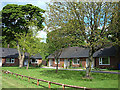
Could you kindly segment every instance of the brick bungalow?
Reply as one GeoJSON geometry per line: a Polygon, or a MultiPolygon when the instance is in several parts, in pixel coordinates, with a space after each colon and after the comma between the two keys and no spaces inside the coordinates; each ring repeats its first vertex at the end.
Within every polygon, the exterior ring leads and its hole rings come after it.
{"type": "MultiPolygon", "coordinates": [[[[87,68],[88,63],[89,49],[84,48],[80,47],[67,47],[69,48],[65,48],[63,49],[61,54],[58,60],[59,63],[58,64],[59,68],[60,67],[64,66],[65,67],[63,68],[68,67],[70,66],[70,61],[72,61],[71,66],[73,67],[80,67],[80,65],[85,68],[86,66],[87,68]]],[[[94,53],[93,58],[94,56],[94,61],[92,63],[92,69],[93,67],[106,68],[110,67],[117,68],[118,68],[119,61],[115,60],[115,54],[116,52],[115,47],[111,46],[113,47],[109,47],[99,50],[98,51],[94,53]]],[[[49,67],[51,66],[55,67],[57,63],[55,59],[54,58],[54,57],[52,53],[49,57],[48,55],[48,63],[49,67]]]]}
{"type": "MultiPolygon", "coordinates": [[[[5,66],[18,66],[19,65],[19,61],[18,56],[19,58],[18,50],[13,48],[0,48],[0,61],[2,64],[0,65],[5,66]]],[[[42,63],[42,56],[41,58],[40,54],[35,54],[37,55],[33,56],[30,58],[31,60],[30,64],[34,66],[35,66],[42,63]]],[[[23,66],[26,66],[28,62],[28,56],[26,52],[25,55],[25,59],[23,64],[25,65],[23,66]]]]}
{"type": "MultiPolygon", "coordinates": [[[[86,67],[87,65],[86,61],[89,59],[87,59],[89,54],[88,55],[89,50],[84,48],[78,47],[67,47],[69,48],[65,48],[63,49],[61,54],[58,60],[59,63],[58,64],[59,68],[60,67],[64,66],[65,67],[63,68],[68,67],[70,66],[70,62],[71,62],[71,66],[74,67],[79,67],[81,62],[82,67],[86,67]]],[[[56,65],[56,60],[55,60],[53,55],[52,54],[49,56],[48,57],[49,63],[48,61],[49,66],[51,66],[55,67],[56,65]]]]}
{"type": "MultiPolygon", "coordinates": [[[[94,53],[95,63],[95,67],[101,68],[105,68],[118,69],[119,66],[118,66],[120,63],[120,58],[118,59],[116,59],[116,50],[114,46],[110,47],[108,47],[101,49],[94,53]]],[[[120,56],[120,46],[119,49],[118,55],[120,56]]]]}

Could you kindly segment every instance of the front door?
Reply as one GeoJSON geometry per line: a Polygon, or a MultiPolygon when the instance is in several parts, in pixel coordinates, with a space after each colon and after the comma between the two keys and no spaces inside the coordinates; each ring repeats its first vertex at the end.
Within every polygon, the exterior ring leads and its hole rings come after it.
{"type": "Polygon", "coordinates": [[[88,57],[86,60],[86,68],[87,68],[89,63],[88,62],[88,57]]]}
{"type": "Polygon", "coordinates": [[[68,59],[65,59],[64,62],[64,68],[68,67],[68,59]]]}
{"type": "Polygon", "coordinates": [[[49,67],[53,65],[53,60],[50,59],[49,62],[49,67]]]}

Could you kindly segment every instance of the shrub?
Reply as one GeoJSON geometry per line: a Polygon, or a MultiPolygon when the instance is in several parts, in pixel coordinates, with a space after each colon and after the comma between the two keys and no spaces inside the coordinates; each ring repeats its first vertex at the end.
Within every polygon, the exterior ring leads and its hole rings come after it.
{"type": "Polygon", "coordinates": [[[64,68],[64,64],[62,64],[63,69],[64,68]]]}
{"type": "Polygon", "coordinates": [[[70,68],[72,65],[72,60],[70,60],[70,68]]]}
{"type": "Polygon", "coordinates": [[[82,64],[80,62],[79,66],[82,67],[82,64]]]}
{"type": "Polygon", "coordinates": [[[94,70],[100,71],[100,68],[96,67],[95,66],[94,70]]]}

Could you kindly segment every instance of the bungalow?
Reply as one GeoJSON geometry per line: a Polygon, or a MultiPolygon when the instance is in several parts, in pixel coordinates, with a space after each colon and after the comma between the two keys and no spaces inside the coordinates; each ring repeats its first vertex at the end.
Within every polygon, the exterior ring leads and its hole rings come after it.
{"type": "MultiPolygon", "coordinates": [[[[64,66],[65,67],[63,68],[68,67],[71,65],[73,67],[79,67],[81,66],[85,68],[87,67],[88,63],[89,49],[78,47],[70,47],[62,49],[62,52],[58,60],[58,66],[60,67],[64,66]]],[[[96,51],[98,52],[95,52],[93,56],[94,58],[94,62],[93,60],[92,65],[91,67],[94,68],[92,67],[106,68],[110,67],[114,68],[118,68],[118,65],[119,61],[115,60],[115,54],[116,52],[115,47],[108,47],[103,49],[96,51]]],[[[54,56],[52,53],[49,57],[48,55],[48,61],[49,67],[51,66],[55,67],[57,64],[56,59],[55,61],[54,56]]]]}
{"type": "MultiPolygon", "coordinates": [[[[18,56],[19,58],[18,50],[13,48],[0,48],[0,63],[2,60],[2,66],[18,66],[19,65],[19,61],[18,56]]],[[[42,56],[41,58],[40,54],[35,54],[37,55],[33,56],[30,58],[31,60],[30,64],[34,66],[35,66],[42,63],[42,56]]],[[[25,53],[25,59],[23,64],[25,65],[23,66],[26,66],[28,62],[28,55],[29,54],[25,53]]]]}
{"type": "MultiPolygon", "coordinates": [[[[112,47],[108,47],[101,49],[94,53],[93,57],[95,58],[95,67],[102,68],[111,68],[114,69],[112,68],[117,69],[120,67],[118,66],[120,63],[120,59],[117,59],[116,57],[117,51],[116,53],[116,49],[113,45],[112,47]]],[[[120,56],[120,46],[119,49],[118,55],[120,56]]]]}

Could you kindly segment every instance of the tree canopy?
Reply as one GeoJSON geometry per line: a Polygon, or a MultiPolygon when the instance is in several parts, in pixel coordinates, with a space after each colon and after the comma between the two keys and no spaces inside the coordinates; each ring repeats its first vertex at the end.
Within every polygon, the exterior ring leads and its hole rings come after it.
{"type": "Polygon", "coordinates": [[[28,34],[24,34],[20,35],[20,38],[18,38],[18,43],[20,46],[20,48],[24,48],[24,52],[27,52],[28,54],[28,61],[27,70],[29,68],[30,58],[32,55],[35,56],[33,55],[40,54],[40,52],[42,52],[40,47],[41,45],[41,41],[40,43],[41,39],[40,38],[36,38],[38,37],[32,35],[32,33],[26,33],[28,34]]]}
{"type": "Polygon", "coordinates": [[[49,2],[48,7],[49,5],[48,11],[48,15],[47,13],[48,18],[46,23],[49,28],[53,28],[53,30],[58,30],[55,28],[60,27],[64,30],[67,30],[64,32],[68,32],[68,36],[70,37],[72,36],[73,38],[73,34],[71,36],[71,33],[69,31],[75,32],[74,33],[75,34],[80,38],[77,38],[81,41],[85,42],[84,44],[80,42],[79,43],[78,42],[79,46],[83,46],[87,48],[89,48],[89,63],[87,68],[86,69],[86,76],[88,77],[90,76],[91,66],[91,62],[93,61],[93,57],[92,57],[94,52],[106,46],[110,45],[112,41],[108,39],[109,34],[110,36],[110,32],[108,29],[111,22],[111,19],[113,15],[115,15],[117,10],[115,4],[117,3],[103,2],[55,2],[51,4],[49,2]]]}
{"type": "Polygon", "coordinates": [[[4,42],[11,44],[10,46],[12,46],[17,41],[16,38],[16,34],[19,34],[25,32],[23,33],[28,33],[29,30],[31,26],[35,28],[36,28],[37,31],[43,28],[44,26],[42,24],[44,20],[44,17],[42,16],[45,11],[42,9],[38,7],[31,4],[23,5],[11,4],[7,4],[4,8],[3,6],[2,13],[2,31],[3,45],[4,47],[4,42]]]}

